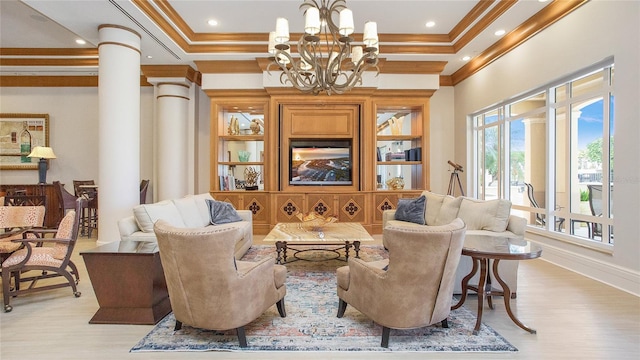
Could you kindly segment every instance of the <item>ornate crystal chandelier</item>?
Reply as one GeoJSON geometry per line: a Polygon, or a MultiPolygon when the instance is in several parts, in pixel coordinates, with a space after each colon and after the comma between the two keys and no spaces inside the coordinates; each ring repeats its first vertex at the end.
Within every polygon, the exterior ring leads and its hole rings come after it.
{"type": "Polygon", "coordinates": [[[378,59],[378,46],[377,23],[368,21],[364,26],[363,41],[364,46],[354,46],[352,35],[354,31],[353,13],[346,6],[346,0],[305,0],[299,8],[305,12],[305,31],[299,40],[297,46],[298,57],[292,57],[289,42],[289,32],[288,19],[278,18],[276,24],[276,31],[271,32],[269,38],[269,53],[273,55],[268,70],[275,65],[283,71],[280,77],[281,84],[289,83],[303,92],[316,95],[322,92],[341,94],[362,83],[362,73],[373,66],[377,69],[378,59]],[[334,21],[334,16],[339,19],[339,26],[334,21]]]}

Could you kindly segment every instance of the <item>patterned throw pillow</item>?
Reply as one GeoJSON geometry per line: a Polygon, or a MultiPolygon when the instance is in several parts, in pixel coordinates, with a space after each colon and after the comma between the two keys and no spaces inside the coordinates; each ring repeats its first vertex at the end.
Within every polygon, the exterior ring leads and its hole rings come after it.
{"type": "Polygon", "coordinates": [[[397,208],[395,214],[395,219],[414,223],[421,225],[425,225],[425,219],[426,197],[423,195],[417,198],[399,198],[397,208]]]}
{"type": "Polygon", "coordinates": [[[235,209],[232,204],[225,202],[207,199],[206,202],[209,207],[210,217],[210,223],[213,225],[217,225],[222,224],[242,221],[242,219],[239,215],[235,209]]]}

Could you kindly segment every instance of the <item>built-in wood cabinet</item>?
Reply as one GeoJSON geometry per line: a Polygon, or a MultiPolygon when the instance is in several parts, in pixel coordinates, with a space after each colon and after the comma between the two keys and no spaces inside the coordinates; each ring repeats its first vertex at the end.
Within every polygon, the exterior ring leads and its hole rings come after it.
{"type": "Polygon", "coordinates": [[[371,233],[381,233],[383,210],[395,208],[399,198],[414,197],[429,187],[429,134],[428,103],[433,91],[355,91],[349,95],[317,96],[301,95],[294,90],[271,93],[267,90],[245,91],[206,91],[211,100],[211,176],[210,191],[216,199],[232,203],[236,208],[253,211],[254,233],[265,234],[278,222],[297,221],[296,214],[314,211],[322,215],[339,217],[339,221],[361,222],[371,233]],[[322,148],[338,148],[348,143],[347,155],[325,160],[296,153],[297,147],[322,148]],[[246,168],[258,174],[257,189],[247,189],[246,168]],[[403,188],[390,186],[400,182],[404,183],[403,188]]]}

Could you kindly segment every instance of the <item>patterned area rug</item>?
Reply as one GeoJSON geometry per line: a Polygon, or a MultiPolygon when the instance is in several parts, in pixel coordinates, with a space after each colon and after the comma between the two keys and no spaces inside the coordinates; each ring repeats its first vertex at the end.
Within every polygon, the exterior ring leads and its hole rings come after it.
{"type": "MultiPolygon", "coordinates": [[[[235,330],[223,331],[202,330],[185,325],[178,331],[174,331],[175,319],[172,313],[159,322],[150,333],[132,348],[130,352],[155,351],[328,351],[388,351],[392,352],[411,351],[438,351],[491,352],[516,351],[518,350],[493,329],[483,324],[478,335],[471,335],[477,316],[463,307],[452,312],[449,318],[449,328],[443,328],[438,324],[414,330],[392,330],[388,349],[380,347],[382,328],[349,305],[343,318],[337,318],[338,298],[336,294],[335,268],[347,264],[339,260],[319,261],[336,255],[323,251],[300,252],[299,257],[312,261],[299,260],[288,264],[287,291],[285,302],[287,318],[280,318],[274,305],[255,321],[245,326],[248,348],[240,349],[235,330]]],[[[381,260],[387,255],[381,246],[363,246],[359,256],[366,261],[381,260]]],[[[271,246],[253,246],[243,259],[249,261],[268,256],[275,256],[275,249],[271,246]]]]}

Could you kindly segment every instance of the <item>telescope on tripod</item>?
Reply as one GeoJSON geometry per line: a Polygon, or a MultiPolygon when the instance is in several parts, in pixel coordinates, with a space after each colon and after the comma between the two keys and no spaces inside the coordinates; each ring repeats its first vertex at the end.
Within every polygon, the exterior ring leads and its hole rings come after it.
{"type": "Polygon", "coordinates": [[[451,173],[449,185],[447,194],[455,197],[455,187],[457,183],[457,185],[461,195],[464,196],[464,191],[459,176],[459,172],[463,172],[463,167],[460,165],[449,160],[448,164],[453,167],[453,172],[451,173]]]}

